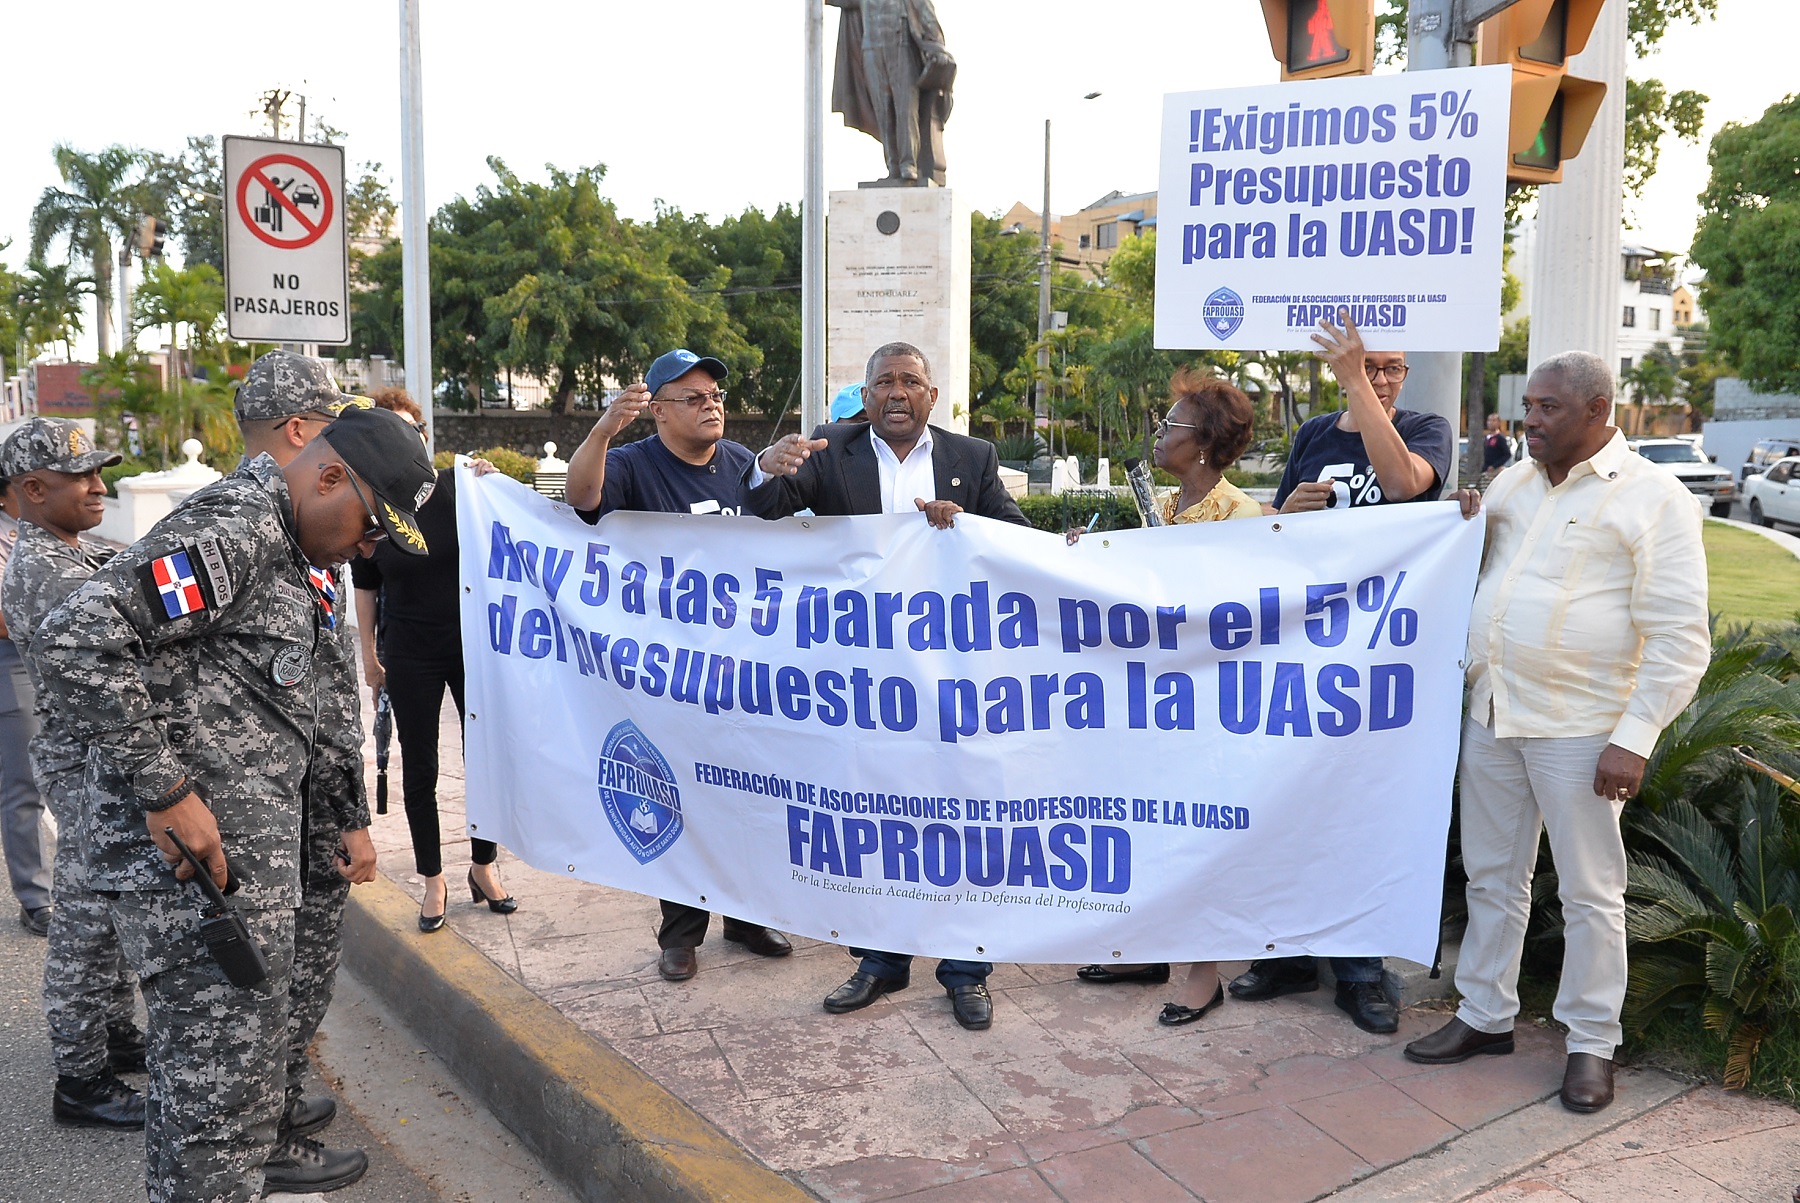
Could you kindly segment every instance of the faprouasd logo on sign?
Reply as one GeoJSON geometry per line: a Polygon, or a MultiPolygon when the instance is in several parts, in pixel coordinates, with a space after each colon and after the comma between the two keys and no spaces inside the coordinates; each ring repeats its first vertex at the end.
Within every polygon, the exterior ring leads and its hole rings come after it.
{"type": "Polygon", "coordinates": [[[606,814],[619,840],[641,864],[647,864],[671,847],[684,830],[679,792],[673,771],[661,752],[629,719],[614,726],[604,740],[598,768],[598,791],[606,814]]]}
{"type": "Polygon", "coordinates": [[[1246,311],[1242,300],[1231,288],[1221,287],[1212,292],[1203,303],[1202,316],[1206,327],[1220,339],[1228,338],[1243,322],[1246,311]]]}

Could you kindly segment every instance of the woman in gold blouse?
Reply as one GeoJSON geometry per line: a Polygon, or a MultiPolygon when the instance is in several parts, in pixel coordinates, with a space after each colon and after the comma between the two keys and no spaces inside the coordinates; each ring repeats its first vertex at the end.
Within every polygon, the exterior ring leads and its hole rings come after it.
{"type": "MultiPolygon", "coordinates": [[[[1224,478],[1223,473],[1248,447],[1254,430],[1254,409],[1245,395],[1227,382],[1196,369],[1184,368],[1171,381],[1171,403],[1166,417],[1158,424],[1152,462],[1181,481],[1177,492],[1161,500],[1163,523],[1172,525],[1264,516],[1262,506],[1224,478]]],[[[1180,1026],[1196,1021],[1224,1001],[1225,993],[1215,962],[1193,963],[1177,1001],[1166,1002],[1157,1022],[1167,1026],[1180,1026]]],[[[1171,966],[1163,963],[1119,966],[1088,965],[1077,972],[1080,980],[1100,984],[1123,982],[1168,982],[1171,966]]]]}

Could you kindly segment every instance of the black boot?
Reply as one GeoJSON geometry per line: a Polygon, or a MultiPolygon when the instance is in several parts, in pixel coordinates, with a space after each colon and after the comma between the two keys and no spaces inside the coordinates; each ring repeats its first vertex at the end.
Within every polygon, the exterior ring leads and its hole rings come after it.
{"type": "Polygon", "coordinates": [[[115,1073],[143,1073],[147,1071],[146,1048],[143,1036],[134,1023],[127,1022],[119,1024],[108,1024],[107,1048],[109,1067],[115,1073]]]}
{"type": "Polygon", "coordinates": [[[128,1129],[143,1127],[145,1122],[145,1102],[141,1094],[106,1070],[91,1078],[58,1077],[53,1099],[53,1117],[56,1123],[67,1126],[128,1129]]]}
{"type": "Polygon", "coordinates": [[[317,1142],[303,1137],[291,1137],[275,1145],[264,1165],[265,1178],[264,1195],[279,1191],[295,1194],[332,1191],[356,1182],[368,1169],[367,1155],[361,1149],[328,1149],[317,1142]]]}

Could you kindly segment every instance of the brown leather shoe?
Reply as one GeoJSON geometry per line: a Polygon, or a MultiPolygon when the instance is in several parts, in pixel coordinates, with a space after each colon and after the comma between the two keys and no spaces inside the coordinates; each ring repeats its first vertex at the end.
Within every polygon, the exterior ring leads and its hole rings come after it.
{"type": "Polygon", "coordinates": [[[660,975],[667,981],[683,981],[691,978],[697,973],[697,959],[694,947],[670,947],[662,950],[658,966],[660,975]]]}
{"type": "Polygon", "coordinates": [[[1568,1059],[1560,1098],[1565,1107],[1575,1112],[1590,1113],[1602,1110],[1613,1102],[1614,1096],[1613,1064],[1611,1060],[1587,1053],[1570,1053],[1568,1059]]]}
{"type": "Polygon", "coordinates": [[[1435,1032],[1410,1043],[1404,1049],[1404,1056],[1411,1061],[1427,1064],[1449,1064],[1462,1062],[1478,1054],[1503,1055],[1514,1052],[1514,1040],[1512,1031],[1491,1034],[1479,1032],[1454,1016],[1449,1022],[1435,1032]]]}

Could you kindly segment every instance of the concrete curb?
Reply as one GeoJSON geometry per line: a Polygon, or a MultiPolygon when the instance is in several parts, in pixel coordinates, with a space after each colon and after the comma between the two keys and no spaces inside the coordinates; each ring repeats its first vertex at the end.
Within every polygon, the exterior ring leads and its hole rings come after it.
{"type": "Polygon", "coordinates": [[[381,877],[353,891],[345,915],[342,966],[379,997],[578,1198],[598,1203],[627,1199],[675,1203],[807,1203],[813,1196],[760,1163],[659,1084],[543,1002],[448,927],[428,936],[417,932],[417,903],[389,880],[381,877]]]}

